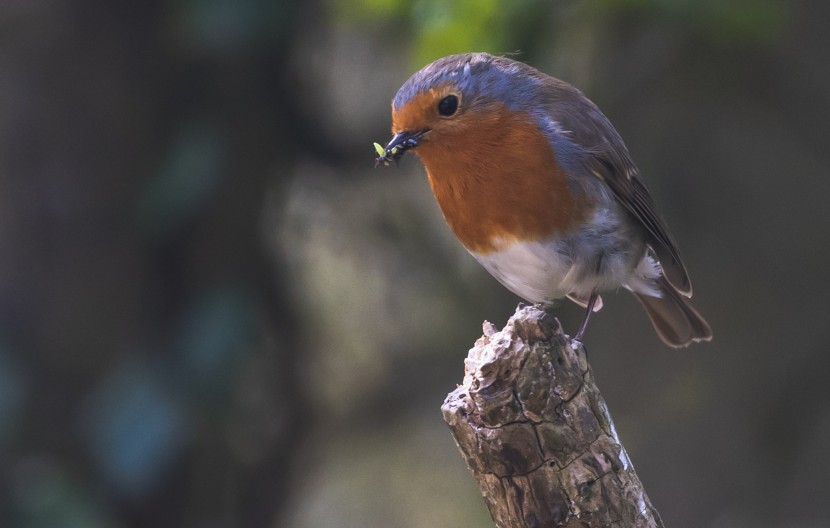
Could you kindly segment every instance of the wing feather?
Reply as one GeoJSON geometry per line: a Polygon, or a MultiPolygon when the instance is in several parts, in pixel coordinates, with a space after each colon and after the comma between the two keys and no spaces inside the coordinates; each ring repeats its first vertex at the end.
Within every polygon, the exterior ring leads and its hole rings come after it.
{"type": "Polygon", "coordinates": [[[666,277],[682,295],[691,296],[692,288],[689,276],[665,221],[659,212],[634,163],[622,139],[604,114],[578,90],[561,81],[554,80],[549,87],[551,96],[548,101],[550,113],[556,120],[567,140],[578,146],[582,152],[587,153],[586,169],[606,183],[619,203],[643,226],[648,234],[647,243],[662,266],[666,277]]]}

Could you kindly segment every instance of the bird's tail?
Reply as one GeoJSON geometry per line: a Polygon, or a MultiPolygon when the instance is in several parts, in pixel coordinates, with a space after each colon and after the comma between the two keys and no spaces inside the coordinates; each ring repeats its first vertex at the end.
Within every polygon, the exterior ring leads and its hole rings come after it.
{"type": "Polygon", "coordinates": [[[657,280],[657,285],[663,297],[655,297],[633,292],[646,311],[659,337],[668,345],[674,347],[684,347],[694,342],[711,340],[712,336],[711,327],[695,309],[687,298],[680,294],[664,276],[660,276],[657,280]]]}

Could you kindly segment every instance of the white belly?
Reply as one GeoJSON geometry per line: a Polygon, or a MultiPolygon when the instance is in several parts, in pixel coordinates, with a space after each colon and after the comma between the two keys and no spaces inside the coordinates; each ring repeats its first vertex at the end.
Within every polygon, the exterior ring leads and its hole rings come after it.
{"type": "Polygon", "coordinates": [[[655,279],[662,273],[659,264],[646,253],[646,246],[638,231],[630,228],[627,222],[606,210],[599,210],[587,226],[568,236],[537,242],[502,242],[496,245],[501,250],[482,255],[473,253],[474,257],[498,280],[513,293],[531,302],[546,303],[568,295],[586,299],[593,293],[615,289],[621,286],[646,295],[660,296],[654,284],[655,279]]]}

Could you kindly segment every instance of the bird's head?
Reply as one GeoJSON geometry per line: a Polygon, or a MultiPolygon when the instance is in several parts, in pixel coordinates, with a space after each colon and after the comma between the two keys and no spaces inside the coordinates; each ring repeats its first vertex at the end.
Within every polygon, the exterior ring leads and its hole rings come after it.
{"type": "Polygon", "coordinates": [[[397,160],[407,151],[413,149],[423,157],[428,157],[430,152],[456,150],[462,145],[470,146],[471,142],[480,141],[487,143],[498,141],[496,137],[478,138],[475,132],[479,130],[498,130],[499,120],[503,120],[508,110],[520,110],[531,107],[531,101],[525,99],[532,95],[535,80],[528,67],[517,62],[483,53],[471,53],[445,57],[427,65],[409,78],[398,91],[392,102],[392,137],[377,161],[397,160]]]}

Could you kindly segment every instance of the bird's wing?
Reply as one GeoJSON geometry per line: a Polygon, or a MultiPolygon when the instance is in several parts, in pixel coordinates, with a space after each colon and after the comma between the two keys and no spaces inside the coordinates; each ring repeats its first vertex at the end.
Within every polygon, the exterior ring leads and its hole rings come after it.
{"type": "Polygon", "coordinates": [[[665,276],[680,293],[691,297],[692,291],[690,279],[664,219],[658,211],[650,194],[639,176],[639,172],[621,138],[605,115],[589,100],[576,89],[563,98],[558,96],[554,106],[553,113],[567,138],[588,153],[587,168],[592,174],[606,183],[618,200],[648,232],[648,244],[663,267],[665,276]]]}

